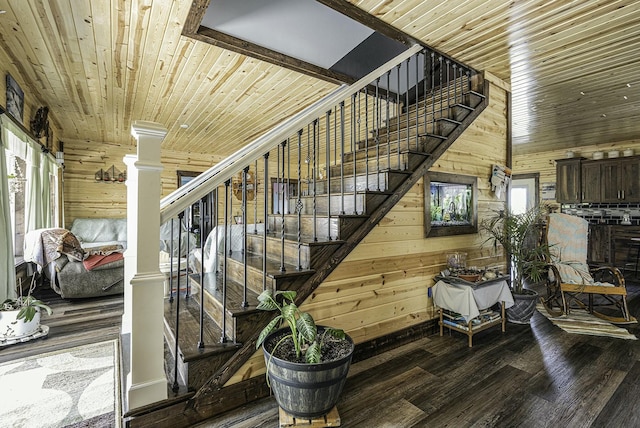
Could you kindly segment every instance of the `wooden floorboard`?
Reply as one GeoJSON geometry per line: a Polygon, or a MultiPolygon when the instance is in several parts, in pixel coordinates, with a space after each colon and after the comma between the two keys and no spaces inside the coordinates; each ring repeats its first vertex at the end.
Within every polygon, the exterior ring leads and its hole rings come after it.
{"type": "Polygon", "coordinates": [[[123,295],[109,296],[90,299],[63,299],[48,287],[38,287],[34,295],[50,306],[53,311],[52,316],[42,312],[41,324],[49,327],[49,333],[45,338],[37,339],[0,348],[0,363],[21,358],[107,340],[119,338],[123,311],[123,295]]]}
{"type": "MultiPolygon", "coordinates": [[[[508,324],[506,334],[497,328],[487,330],[475,335],[473,349],[467,346],[466,336],[456,332],[426,337],[352,365],[338,408],[343,427],[524,427],[640,427],[640,409],[634,402],[640,391],[640,341],[567,334],[536,312],[530,326],[508,324]]],[[[53,307],[54,315],[43,315],[43,324],[51,326],[48,338],[0,348],[0,362],[70,347],[119,337],[123,303],[122,295],[97,299],[63,300],[50,290],[40,290],[40,297],[53,307]]],[[[278,427],[278,408],[273,396],[255,402],[200,424],[201,427],[278,427]]],[[[630,313],[640,316],[640,286],[635,282],[628,285],[630,313]]],[[[640,335],[640,325],[627,326],[633,334],[640,335]]]]}
{"type": "MultiPolygon", "coordinates": [[[[474,348],[468,348],[466,336],[455,332],[442,337],[431,336],[352,365],[346,385],[337,406],[343,427],[568,427],[640,427],[640,408],[634,403],[640,392],[640,341],[570,334],[555,326],[541,314],[536,312],[530,326],[508,324],[504,334],[497,328],[484,331],[474,337],[474,348]]],[[[272,396],[202,423],[198,427],[278,427],[277,404],[272,396]]],[[[640,316],[640,286],[635,282],[628,284],[630,313],[640,316]]],[[[633,325],[626,327],[638,337],[640,326],[633,325]]]]}

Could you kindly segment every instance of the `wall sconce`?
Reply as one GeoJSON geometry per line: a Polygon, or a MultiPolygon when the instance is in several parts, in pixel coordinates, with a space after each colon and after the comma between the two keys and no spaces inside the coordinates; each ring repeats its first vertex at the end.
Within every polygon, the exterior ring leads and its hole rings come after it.
{"type": "Polygon", "coordinates": [[[96,172],[94,176],[96,182],[105,182],[124,183],[126,180],[126,171],[122,172],[116,168],[113,164],[110,168],[106,169],[101,169],[96,172]]]}

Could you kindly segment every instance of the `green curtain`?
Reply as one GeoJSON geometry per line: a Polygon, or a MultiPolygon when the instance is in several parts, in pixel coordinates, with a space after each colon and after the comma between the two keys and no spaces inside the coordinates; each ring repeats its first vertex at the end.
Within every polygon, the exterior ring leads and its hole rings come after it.
{"type": "MultiPolygon", "coordinates": [[[[5,150],[7,147],[7,139],[4,126],[0,134],[0,239],[0,303],[9,298],[16,298],[15,281],[15,263],[12,234],[10,206],[5,150]]],[[[0,126],[7,120],[0,117],[0,126]]]]}

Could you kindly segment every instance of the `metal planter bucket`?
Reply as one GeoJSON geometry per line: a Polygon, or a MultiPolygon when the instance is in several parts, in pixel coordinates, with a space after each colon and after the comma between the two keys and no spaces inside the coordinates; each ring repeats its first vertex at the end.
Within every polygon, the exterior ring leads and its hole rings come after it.
{"type": "MultiPolygon", "coordinates": [[[[314,418],[327,414],[336,404],[342,391],[346,379],[354,349],[353,340],[348,335],[346,338],[352,346],[349,355],[338,360],[317,364],[295,363],[272,357],[263,345],[263,350],[272,392],[281,408],[291,415],[301,418],[314,418]]],[[[281,331],[277,331],[268,336],[264,343],[269,343],[269,339],[281,331]]],[[[318,332],[322,331],[322,327],[318,326],[318,332]]]]}

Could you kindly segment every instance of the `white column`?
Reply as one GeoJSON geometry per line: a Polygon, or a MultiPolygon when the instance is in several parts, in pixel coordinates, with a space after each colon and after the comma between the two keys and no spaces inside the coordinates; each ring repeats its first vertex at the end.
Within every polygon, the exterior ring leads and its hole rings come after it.
{"type": "Polygon", "coordinates": [[[137,155],[126,155],[124,161],[127,166],[127,249],[125,253],[125,304],[122,327],[123,335],[129,338],[129,371],[125,385],[129,410],[167,398],[167,381],[164,369],[163,322],[164,292],[164,276],[159,269],[159,261],[161,176],[160,147],[167,130],[156,122],[137,121],[132,124],[132,134],[137,140],[137,155]]]}

